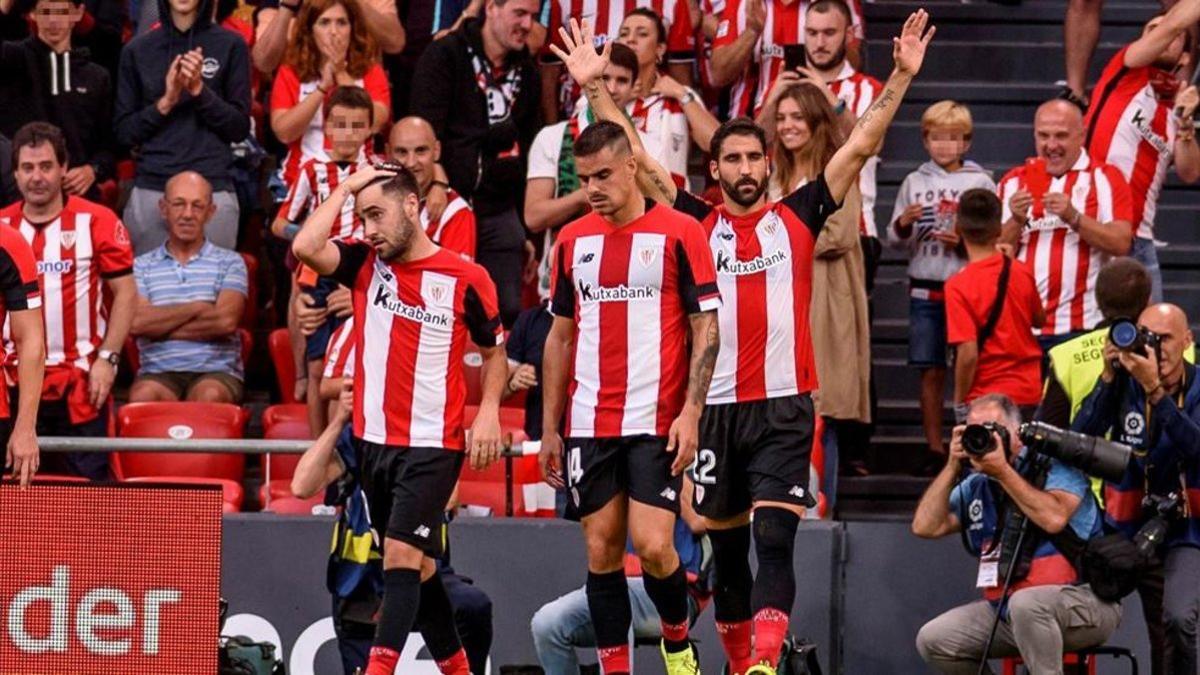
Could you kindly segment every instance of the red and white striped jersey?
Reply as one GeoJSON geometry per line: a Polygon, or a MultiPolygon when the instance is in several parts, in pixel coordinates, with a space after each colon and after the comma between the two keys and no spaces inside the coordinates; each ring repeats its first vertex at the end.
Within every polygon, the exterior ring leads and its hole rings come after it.
{"type": "Polygon", "coordinates": [[[323,372],[322,377],[327,379],[332,378],[353,377],[355,352],[354,318],[352,314],[344,320],[340,326],[334,330],[327,345],[323,372]]]}
{"type": "MultiPolygon", "coordinates": [[[[1062,219],[1047,212],[1032,212],[1020,239],[1017,257],[1032,268],[1046,315],[1046,323],[1039,333],[1043,335],[1058,335],[1092,329],[1103,319],[1095,300],[1094,288],[1100,267],[1108,259],[1107,255],[1091,247],[1062,219]]],[[[1118,220],[1129,224],[1132,213],[1130,193],[1124,178],[1115,167],[1092,160],[1083,149],[1074,166],[1062,176],[1053,178],[1047,193],[1066,193],[1077,210],[1107,226],[1118,220]]],[[[1023,165],[1009,171],[998,184],[998,192],[1002,205],[1002,220],[1007,221],[1012,215],[1009,198],[1018,191],[1026,188],[1023,165]]]]}
{"type": "MultiPolygon", "coordinates": [[[[847,60],[836,79],[828,83],[834,94],[843,101],[856,118],[861,116],[874,102],[883,89],[882,83],[876,79],[855,70],[847,60]]],[[[879,160],[876,155],[866,161],[859,175],[859,186],[862,198],[862,205],[860,221],[860,235],[878,238],[878,232],[875,221],[874,207],[876,199],[876,172],[879,160]]]]}
{"type": "Polygon", "coordinates": [[[1172,111],[1173,99],[1159,99],[1151,83],[1155,78],[1173,76],[1153,67],[1128,68],[1123,62],[1128,46],[1117,53],[1107,65],[1094,89],[1094,100],[1086,120],[1088,150],[1092,157],[1118,168],[1129,184],[1132,200],[1132,221],[1137,237],[1152,239],[1157,200],[1172,161],[1178,121],[1172,111]]]}
{"type": "Polygon", "coordinates": [[[469,260],[474,260],[476,248],[476,221],[473,211],[464,199],[451,189],[448,193],[448,203],[438,222],[431,223],[423,201],[419,216],[421,225],[433,242],[442,247],[457,253],[469,260]]]}
{"type": "Polygon", "coordinates": [[[694,219],[665,206],[648,204],[645,215],[623,226],[616,226],[594,212],[566,225],[559,234],[554,254],[551,310],[554,315],[571,319],[578,325],[564,435],[571,437],[620,437],[647,434],[664,436],[682,408],[687,386],[690,326],[687,315],[716,309],[721,304],[712,260],[702,229],[694,219]]]}
{"type": "Polygon", "coordinates": [[[809,315],[814,248],[817,237],[828,216],[838,209],[823,176],[777,202],[768,202],[763,209],[740,216],[729,214],[724,206],[713,207],[682,190],[677,193],[675,208],[701,219],[714,260],[722,306],[718,311],[721,345],[707,399],[708,404],[754,401],[809,392],[817,388],[818,381],[812,346],[809,315]]]}
{"type": "MultiPolygon", "coordinates": [[[[0,322],[8,329],[8,312],[39,309],[41,306],[41,294],[38,282],[37,265],[30,247],[13,228],[0,225],[0,322]]],[[[10,407],[8,399],[8,387],[4,386],[0,392],[0,419],[7,419],[10,415],[10,407]]],[[[0,350],[0,363],[4,358],[4,352],[0,350]]]]}
{"type": "MultiPolygon", "coordinates": [[[[690,60],[694,46],[694,33],[692,29],[687,0],[549,0],[550,8],[548,28],[550,39],[546,42],[562,47],[561,36],[557,33],[560,26],[569,29],[569,19],[586,20],[593,26],[597,46],[619,36],[621,25],[630,11],[642,7],[650,8],[661,17],[668,33],[667,40],[668,55],[673,59],[690,60]]],[[[551,54],[547,48],[544,53],[551,54]]]]}
{"type": "Polygon", "coordinates": [[[663,165],[671,174],[678,186],[682,186],[686,183],[688,153],[691,140],[687,117],[678,101],[654,93],[649,97],[636,99],[626,107],[637,130],[648,155],[663,165]]]}
{"type": "MultiPolygon", "coordinates": [[[[133,255],[128,232],[116,214],[104,206],[70,195],[58,217],[46,223],[30,223],[22,214],[23,202],[18,202],[0,211],[0,227],[14,227],[33,252],[42,289],[47,366],[70,365],[88,371],[95,352],[103,340],[107,329],[108,312],[104,305],[101,281],[132,273],[133,255]]],[[[6,323],[3,330],[7,365],[15,365],[17,357],[11,341],[10,326],[6,323]]]]}
{"type": "MultiPolygon", "coordinates": [[[[333,191],[351,175],[368,164],[365,154],[361,154],[356,162],[339,162],[310,159],[301,166],[295,183],[291,185],[288,193],[279,210],[279,216],[298,225],[322,203],[329,198],[333,191]]],[[[355,200],[352,194],[345,200],[341,212],[331,228],[330,240],[359,240],[364,238],[363,226],[354,209],[355,200]]]]}
{"type": "Polygon", "coordinates": [[[483,268],[444,248],[421,260],[401,262],[380,261],[372,247],[363,242],[336,242],[342,258],[332,278],[352,289],[354,313],[358,327],[354,334],[354,399],[353,424],[355,436],[370,442],[392,446],[464,449],[464,411],[467,389],[462,362],[467,337],[486,349],[504,343],[495,286],[483,268]]]}
{"type": "MultiPolygon", "coordinates": [[[[748,2],[765,2],[763,30],[752,53],[751,61],[732,86],[730,116],[756,116],[766,96],[784,64],[784,45],[804,44],[806,13],[811,0],[798,0],[790,2],[783,0],[725,0],[713,45],[714,51],[733,43],[746,29],[748,2]]],[[[848,4],[853,17],[851,35],[861,40],[863,36],[863,17],[859,0],[850,0],[848,4]]]]}

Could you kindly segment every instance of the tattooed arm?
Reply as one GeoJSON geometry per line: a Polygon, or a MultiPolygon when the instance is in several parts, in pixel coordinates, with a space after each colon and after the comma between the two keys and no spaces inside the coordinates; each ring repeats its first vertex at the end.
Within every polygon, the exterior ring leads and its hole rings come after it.
{"type": "Polygon", "coordinates": [[[861,115],[846,143],[836,152],[824,169],[824,175],[832,197],[840,203],[868,159],[876,153],[905,93],[921,66],[927,45],[935,33],[935,28],[928,25],[928,16],[924,10],[919,10],[908,17],[900,37],[894,39],[894,60],[896,65],[882,92],[872,105],[861,115]]]}
{"type": "Polygon", "coordinates": [[[667,452],[676,452],[676,457],[672,465],[672,474],[676,476],[693,462],[699,441],[699,422],[704,406],[720,346],[719,328],[716,311],[705,311],[690,315],[691,353],[686,399],[682,410],[670,427],[667,452]]]}

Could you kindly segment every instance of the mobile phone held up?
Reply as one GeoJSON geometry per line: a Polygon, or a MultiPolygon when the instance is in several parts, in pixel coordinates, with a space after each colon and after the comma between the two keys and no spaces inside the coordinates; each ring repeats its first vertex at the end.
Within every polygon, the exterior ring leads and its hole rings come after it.
{"type": "Polygon", "coordinates": [[[805,48],[803,44],[790,44],[783,45],[784,55],[784,67],[786,70],[793,71],[807,66],[805,48]]]}

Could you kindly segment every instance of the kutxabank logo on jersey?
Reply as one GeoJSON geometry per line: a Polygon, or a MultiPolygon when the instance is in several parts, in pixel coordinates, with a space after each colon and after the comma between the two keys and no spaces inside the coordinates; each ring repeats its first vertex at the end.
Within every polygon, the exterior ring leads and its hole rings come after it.
{"type": "Polygon", "coordinates": [[[657,289],[651,286],[630,286],[622,284],[613,286],[599,286],[581,280],[577,284],[580,302],[585,304],[599,302],[622,302],[653,299],[657,297],[657,289]]]}
{"type": "Polygon", "coordinates": [[[738,276],[759,273],[779,264],[785,263],[789,258],[787,250],[780,248],[769,254],[757,256],[749,260],[741,261],[736,259],[724,251],[718,251],[716,257],[716,270],[718,274],[738,276]]]}
{"type": "Polygon", "coordinates": [[[395,315],[415,322],[442,327],[451,327],[452,313],[407,304],[394,297],[389,289],[381,284],[377,286],[372,303],[374,307],[380,308],[395,315]]]}

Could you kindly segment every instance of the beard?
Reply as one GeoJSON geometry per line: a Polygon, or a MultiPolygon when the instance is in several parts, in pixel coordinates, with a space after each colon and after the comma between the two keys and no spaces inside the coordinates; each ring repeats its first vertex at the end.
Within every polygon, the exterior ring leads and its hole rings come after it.
{"type": "Polygon", "coordinates": [[[809,56],[811,65],[821,69],[827,69],[834,65],[841,63],[845,60],[847,51],[845,40],[838,50],[825,62],[820,62],[811,56],[809,56]]]}
{"type": "Polygon", "coordinates": [[[723,193],[731,200],[743,207],[748,207],[753,205],[758,202],[766,190],[766,180],[760,182],[748,177],[740,179],[735,183],[731,183],[723,179],[720,180],[723,193]],[[744,186],[754,186],[754,193],[747,194],[739,189],[744,186]]]}
{"type": "Polygon", "coordinates": [[[403,258],[410,251],[414,235],[413,229],[417,225],[402,216],[402,222],[392,237],[388,237],[381,234],[372,237],[370,242],[375,249],[379,259],[389,262],[403,258]]]}

